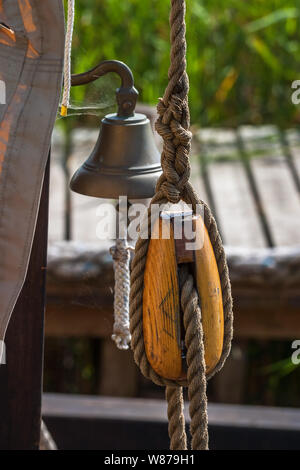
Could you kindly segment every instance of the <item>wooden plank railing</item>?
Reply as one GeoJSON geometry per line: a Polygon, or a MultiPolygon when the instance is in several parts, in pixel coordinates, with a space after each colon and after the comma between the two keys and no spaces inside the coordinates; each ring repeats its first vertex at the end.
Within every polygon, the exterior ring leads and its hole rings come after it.
{"type": "MultiPolygon", "coordinates": [[[[293,339],[300,336],[300,248],[250,249],[235,248],[226,247],[235,307],[235,338],[293,339]]],[[[47,297],[46,336],[79,336],[108,337],[112,331],[113,277],[112,262],[108,250],[109,244],[102,245],[61,242],[49,246],[47,297]]]]}
{"type": "MultiPolygon", "coordinates": [[[[60,449],[82,449],[127,450],[168,449],[168,440],[166,403],[161,400],[137,399],[50,394],[45,394],[43,402],[43,416],[60,449]]],[[[252,406],[209,404],[208,410],[210,441],[210,450],[300,450],[300,410],[288,408],[275,408],[252,406]]],[[[189,425],[189,416],[185,420],[189,425]]],[[[189,410],[187,405],[184,410],[189,410]]]]}
{"type": "MultiPolygon", "coordinates": [[[[201,197],[209,203],[216,217],[224,241],[227,245],[255,247],[270,246],[291,246],[300,244],[300,206],[299,202],[300,188],[300,134],[296,129],[285,130],[272,126],[242,126],[237,129],[198,129],[196,125],[193,129],[193,141],[191,154],[193,183],[201,197]]],[[[93,199],[70,193],[67,189],[71,173],[89,156],[99,132],[95,129],[75,129],[66,140],[57,138],[55,133],[50,212],[50,240],[69,239],[84,241],[92,240],[97,241],[95,226],[95,207],[101,202],[93,199]]],[[[143,106],[139,109],[148,115],[154,124],[156,117],[155,108],[143,106]]],[[[157,143],[160,148],[159,138],[156,134],[157,143]]]]}

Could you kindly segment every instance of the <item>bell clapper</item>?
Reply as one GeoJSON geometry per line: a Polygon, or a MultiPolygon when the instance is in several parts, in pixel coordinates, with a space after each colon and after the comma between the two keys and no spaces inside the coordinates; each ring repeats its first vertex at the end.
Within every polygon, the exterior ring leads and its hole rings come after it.
{"type": "Polygon", "coordinates": [[[130,252],[131,248],[128,243],[128,211],[131,203],[126,199],[127,203],[125,207],[123,203],[117,204],[116,209],[118,213],[118,217],[117,238],[114,246],[110,249],[114,262],[115,281],[114,298],[114,321],[112,338],[116,345],[120,349],[128,349],[130,344],[131,336],[129,326],[129,308],[130,286],[130,252]]]}

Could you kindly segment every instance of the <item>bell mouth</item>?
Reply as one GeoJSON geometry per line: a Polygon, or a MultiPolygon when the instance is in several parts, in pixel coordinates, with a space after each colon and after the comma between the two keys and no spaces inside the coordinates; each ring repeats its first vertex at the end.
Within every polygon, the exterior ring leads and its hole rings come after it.
{"type": "Polygon", "coordinates": [[[145,199],[152,198],[155,191],[156,182],[162,171],[160,166],[153,167],[146,170],[137,171],[129,170],[120,171],[114,170],[114,172],[108,171],[103,171],[103,168],[97,170],[97,172],[88,168],[87,165],[83,165],[74,175],[70,183],[70,188],[77,193],[98,198],[113,199],[117,199],[121,196],[127,196],[128,199],[145,199]]]}

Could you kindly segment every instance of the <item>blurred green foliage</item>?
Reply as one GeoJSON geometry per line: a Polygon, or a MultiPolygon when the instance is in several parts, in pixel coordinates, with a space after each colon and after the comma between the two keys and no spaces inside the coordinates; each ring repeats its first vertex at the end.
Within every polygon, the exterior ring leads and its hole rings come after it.
{"type": "MultiPolygon", "coordinates": [[[[187,0],[187,13],[188,71],[190,79],[190,103],[192,122],[203,126],[234,126],[244,123],[258,124],[271,122],[286,127],[300,120],[299,111],[291,101],[291,82],[300,78],[300,4],[295,0],[253,0],[249,2],[238,0],[187,0]]],[[[82,72],[96,65],[102,59],[118,59],[127,63],[133,70],[141,101],[156,105],[158,97],[162,95],[167,82],[167,72],[169,64],[169,0],[77,0],[75,31],[73,43],[73,72],[82,72]]],[[[72,96],[77,102],[89,101],[89,87],[73,89],[72,96]]]]}

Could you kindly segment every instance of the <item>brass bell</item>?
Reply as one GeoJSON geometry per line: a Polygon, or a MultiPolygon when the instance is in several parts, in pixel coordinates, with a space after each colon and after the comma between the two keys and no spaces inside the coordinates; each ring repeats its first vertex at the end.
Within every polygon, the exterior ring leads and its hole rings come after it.
{"type": "Polygon", "coordinates": [[[134,114],[138,92],[134,87],[132,73],[126,65],[118,61],[105,61],[88,73],[72,76],[72,85],[77,85],[87,83],[106,73],[113,71],[119,74],[122,80],[121,86],[117,91],[118,113],[106,115],[102,122],[99,136],[94,149],[89,157],[75,173],[70,183],[70,187],[74,191],[82,194],[96,197],[117,199],[120,195],[125,195],[130,199],[142,199],[152,197],[155,191],[155,184],[161,173],[160,156],[155,144],[149,119],[144,114],[134,114]]]}

